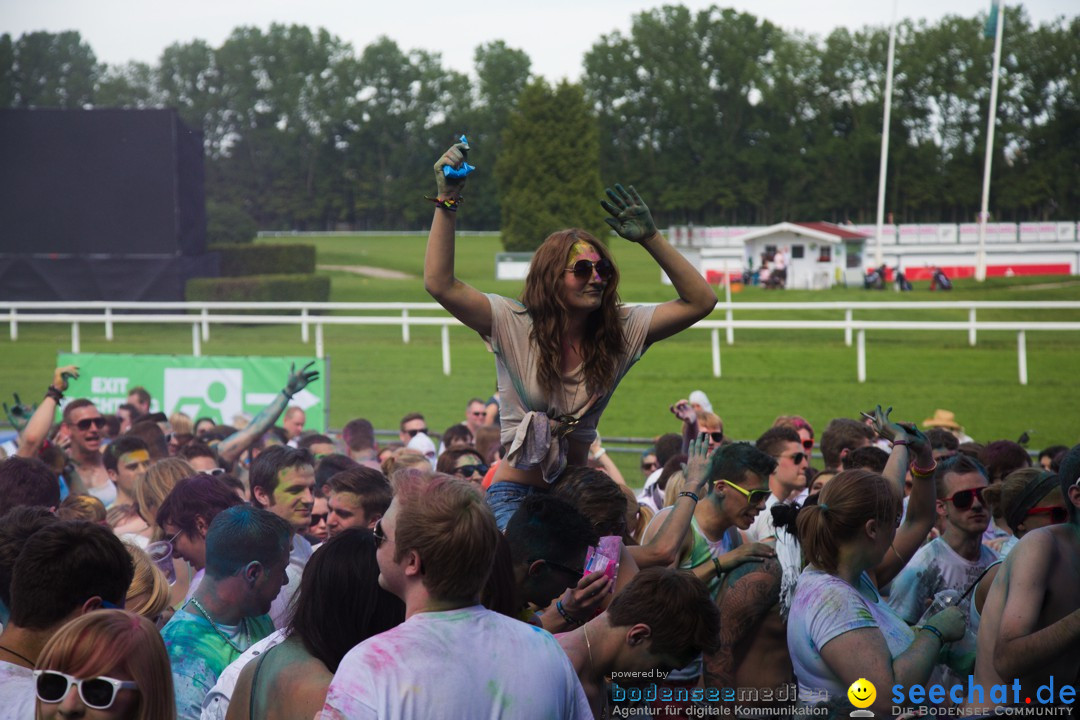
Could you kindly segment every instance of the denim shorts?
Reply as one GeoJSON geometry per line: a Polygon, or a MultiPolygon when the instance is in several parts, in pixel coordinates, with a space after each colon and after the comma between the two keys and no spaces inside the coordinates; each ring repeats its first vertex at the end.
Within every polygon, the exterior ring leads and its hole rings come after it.
{"type": "Polygon", "coordinates": [[[490,485],[486,493],[485,498],[495,517],[499,531],[504,531],[511,517],[523,501],[525,497],[533,493],[544,492],[546,491],[533,486],[507,481],[501,481],[490,485]]]}

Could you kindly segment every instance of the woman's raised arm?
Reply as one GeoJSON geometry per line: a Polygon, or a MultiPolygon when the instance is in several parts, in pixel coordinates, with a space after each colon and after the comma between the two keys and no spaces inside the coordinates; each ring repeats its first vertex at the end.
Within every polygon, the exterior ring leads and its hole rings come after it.
{"type": "Polygon", "coordinates": [[[486,296],[454,276],[454,260],[456,215],[465,178],[454,178],[446,176],[443,171],[444,165],[459,169],[463,164],[469,147],[464,141],[449,148],[434,166],[438,195],[425,255],[424,272],[425,290],[450,313],[468,327],[484,336],[490,336],[492,320],[490,305],[486,296]]]}

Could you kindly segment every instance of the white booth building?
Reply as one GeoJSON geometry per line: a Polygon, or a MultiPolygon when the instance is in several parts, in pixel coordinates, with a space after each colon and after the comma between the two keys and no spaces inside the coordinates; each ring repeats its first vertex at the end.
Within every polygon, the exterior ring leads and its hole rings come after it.
{"type": "Polygon", "coordinates": [[[839,284],[862,285],[864,273],[863,264],[863,249],[868,236],[853,229],[825,222],[796,223],[784,222],[748,232],[734,239],[743,243],[745,267],[760,271],[764,254],[771,257],[779,250],[785,255],[787,275],[786,287],[794,289],[823,289],[839,284]]]}

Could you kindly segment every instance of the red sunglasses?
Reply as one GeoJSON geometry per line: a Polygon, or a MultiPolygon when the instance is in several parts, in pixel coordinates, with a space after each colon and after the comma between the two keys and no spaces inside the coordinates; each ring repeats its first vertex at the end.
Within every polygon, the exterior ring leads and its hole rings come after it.
{"type": "Polygon", "coordinates": [[[1066,522],[1068,518],[1068,513],[1065,507],[1056,506],[1054,507],[1035,507],[1028,511],[1026,515],[1036,515],[1045,514],[1050,516],[1050,520],[1052,524],[1062,524],[1066,522]]]}
{"type": "Polygon", "coordinates": [[[955,493],[951,496],[943,499],[945,501],[952,501],[957,509],[964,510],[972,507],[974,499],[978,498],[980,504],[986,505],[983,496],[984,487],[961,490],[955,493]]]}

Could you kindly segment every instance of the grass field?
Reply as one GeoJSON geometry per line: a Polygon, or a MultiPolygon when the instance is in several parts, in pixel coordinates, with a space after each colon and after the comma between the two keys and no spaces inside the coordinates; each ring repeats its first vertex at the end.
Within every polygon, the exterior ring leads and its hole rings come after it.
{"type": "MultiPolygon", "coordinates": [[[[1016,338],[1012,332],[980,332],[977,347],[968,347],[966,332],[867,332],[868,382],[857,384],[855,349],[844,346],[842,331],[737,331],[734,345],[721,345],[723,378],[712,378],[709,333],[695,329],[653,346],[624,380],[605,413],[599,431],[607,436],[651,436],[677,428],[666,408],[695,388],[707,392],[731,437],[753,439],[779,414],[799,413],[820,430],[834,416],[854,416],[877,403],[895,406],[895,418],[920,422],[939,407],[952,410],[975,439],[1015,438],[1024,430],[1032,431],[1032,448],[1080,440],[1080,420],[1074,387],[1080,367],[1080,333],[1028,333],[1028,386],[1018,385],[1016,338]]],[[[351,417],[366,416],[379,428],[395,428],[402,413],[423,411],[436,432],[462,419],[467,398],[490,395],[494,385],[493,359],[477,336],[466,329],[451,329],[452,376],[442,376],[439,328],[412,327],[410,345],[402,345],[400,327],[325,327],[325,347],[331,363],[331,426],[340,427],[351,417]]],[[[423,236],[291,239],[316,246],[320,265],[366,265],[409,272],[408,280],[381,279],[330,271],[334,301],[430,301],[421,280],[423,236]]],[[[1040,277],[957,282],[952,294],[930,293],[925,282],[908,294],[847,289],[770,292],[751,287],[734,296],[736,301],[1080,300],[1080,277],[1040,277]]],[[[57,351],[70,350],[70,326],[22,324],[17,343],[0,334],[5,400],[13,391],[35,399],[47,384],[57,351]]],[[[313,355],[314,346],[301,344],[298,327],[212,326],[204,355],[313,355]]],[[[191,353],[190,327],[116,326],[116,339],[108,343],[100,326],[82,326],[82,352],[191,353]]],[[[658,269],[643,250],[620,241],[613,246],[622,275],[621,296],[631,302],[663,301],[674,296],[672,288],[660,284],[658,269]]],[[[502,248],[495,237],[465,237],[458,241],[457,274],[483,291],[517,296],[520,282],[494,281],[494,254],[502,248]]],[[[1080,311],[1040,311],[1024,316],[1009,310],[980,310],[979,320],[1080,320],[1080,311]]],[[[782,313],[736,312],[735,318],[841,319],[838,310],[782,313]]],[[[911,311],[901,313],[904,319],[967,320],[967,311],[911,311]]],[[[857,319],[898,319],[896,311],[860,311],[857,319]]]]}

